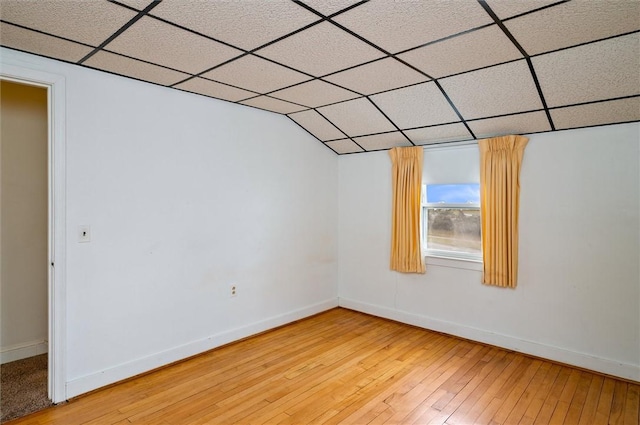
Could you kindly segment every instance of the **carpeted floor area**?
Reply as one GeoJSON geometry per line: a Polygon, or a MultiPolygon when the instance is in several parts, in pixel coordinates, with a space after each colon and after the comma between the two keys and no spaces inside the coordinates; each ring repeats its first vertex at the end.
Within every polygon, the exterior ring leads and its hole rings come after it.
{"type": "Polygon", "coordinates": [[[0,410],[2,423],[31,413],[53,405],[47,396],[47,354],[40,355],[4,364],[0,368],[1,372],[0,389],[0,410]]]}

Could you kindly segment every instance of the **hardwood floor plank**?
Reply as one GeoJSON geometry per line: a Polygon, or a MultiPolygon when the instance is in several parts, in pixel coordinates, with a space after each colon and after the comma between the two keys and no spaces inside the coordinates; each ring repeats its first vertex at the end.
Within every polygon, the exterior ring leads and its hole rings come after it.
{"type": "Polygon", "coordinates": [[[518,356],[513,353],[506,353],[499,368],[497,376],[493,377],[487,388],[480,395],[477,399],[471,398],[469,401],[469,409],[461,410],[460,415],[455,412],[449,420],[453,423],[458,423],[462,420],[464,421],[459,425],[464,425],[467,423],[474,423],[488,406],[492,399],[497,398],[497,394],[517,369],[524,358],[518,356]],[[464,413],[464,418],[460,417],[464,413]]]}
{"type": "MultiPolygon", "coordinates": [[[[383,402],[389,394],[404,385],[404,381],[397,380],[390,385],[385,381],[377,381],[363,387],[353,397],[346,400],[347,406],[342,408],[339,414],[327,421],[328,424],[349,423],[357,423],[359,417],[379,403],[383,402]]],[[[430,358],[424,359],[423,365],[425,369],[415,369],[412,372],[413,377],[425,379],[439,374],[438,370],[446,363],[450,365],[449,367],[450,373],[444,375],[445,380],[457,370],[455,356],[462,341],[454,339],[450,339],[434,350],[434,355],[430,358]]],[[[390,376],[390,380],[396,377],[390,376]]]]}
{"type": "Polygon", "coordinates": [[[639,418],[640,390],[640,386],[631,384],[629,384],[628,387],[626,402],[625,406],[624,423],[626,425],[637,425],[639,418]]]}
{"type": "Polygon", "coordinates": [[[604,378],[594,420],[593,423],[595,425],[605,425],[609,422],[609,418],[613,399],[613,395],[616,381],[611,378],[604,378]]]}
{"type": "Polygon", "coordinates": [[[503,384],[497,392],[495,397],[487,404],[482,405],[484,408],[480,414],[475,420],[475,423],[480,424],[488,424],[492,422],[494,417],[503,406],[506,399],[520,381],[530,367],[534,360],[527,358],[522,358],[518,365],[508,379],[503,381],[503,384]]]}
{"type": "MultiPolygon", "coordinates": [[[[292,423],[302,418],[311,417],[316,417],[322,415],[326,405],[334,405],[343,403],[354,394],[362,388],[357,384],[365,382],[370,383],[389,372],[393,372],[393,376],[404,373],[403,371],[412,369],[423,368],[423,366],[409,366],[411,357],[404,355],[408,352],[416,352],[416,348],[425,342],[420,339],[415,339],[407,344],[397,345],[394,350],[392,347],[387,347],[377,353],[378,355],[368,357],[358,364],[361,368],[367,365],[373,365],[352,378],[347,375],[346,378],[341,378],[339,385],[328,388],[325,392],[296,405],[297,412],[287,411],[290,415],[292,423]],[[394,368],[386,371],[383,366],[392,359],[396,360],[390,364],[395,366],[394,368]],[[376,361],[371,361],[373,357],[376,361]],[[405,359],[404,362],[399,359],[405,359]]],[[[411,385],[419,384],[420,380],[416,378],[411,385]]]]}
{"type": "Polygon", "coordinates": [[[543,362],[538,369],[536,373],[531,380],[505,420],[504,424],[513,425],[518,424],[524,416],[525,413],[532,402],[535,394],[541,385],[548,372],[551,367],[551,364],[543,362]]]}
{"type": "Polygon", "coordinates": [[[550,421],[550,423],[559,424],[563,423],[568,412],[570,405],[579,383],[581,372],[577,370],[573,370],[570,375],[568,380],[557,403],[550,421]]]}
{"type": "Polygon", "coordinates": [[[602,389],[604,378],[599,376],[594,376],[591,382],[585,402],[582,411],[579,422],[579,425],[590,425],[595,421],[595,417],[602,389]]]}
{"type": "Polygon", "coordinates": [[[638,424],[640,413],[640,385],[634,384],[525,356],[520,354],[344,309],[338,308],[211,351],[12,422],[5,425],[148,425],[245,424],[440,424],[455,425],[478,424],[638,424]]]}
{"type": "Polygon", "coordinates": [[[627,397],[627,392],[628,384],[625,382],[617,381],[615,386],[610,415],[609,420],[609,424],[616,425],[623,424],[624,421],[625,405],[627,397]]]}
{"type": "Polygon", "coordinates": [[[565,424],[577,424],[579,421],[592,379],[594,374],[583,372],[581,376],[573,398],[572,399],[569,409],[565,418],[565,424]]]}
{"type": "Polygon", "coordinates": [[[509,415],[520,399],[533,378],[542,364],[542,361],[535,359],[530,365],[514,387],[508,394],[503,403],[492,419],[492,423],[499,424],[504,424],[506,421],[509,415]]]}
{"type": "Polygon", "coordinates": [[[534,425],[545,425],[549,424],[561,394],[563,392],[572,370],[566,367],[561,367],[561,370],[553,384],[551,390],[546,397],[544,402],[535,420],[534,425]]]}
{"type": "Polygon", "coordinates": [[[519,423],[521,425],[533,425],[537,417],[543,408],[544,402],[549,393],[561,370],[561,366],[553,364],[548,370],[546,376],[533,397],[533,399],[527,408],[522,418],[519,423]]]}
{"type": "Polygon", "coordinates": [[[484,381],[491,372],[495,366],[495,364],[489,362],[481,365],[481,368],[475,376],[465,384],[455,396],[441,411],[441,416],[446,417],[447,422],[456,411],[468,398],[484,381]]]}

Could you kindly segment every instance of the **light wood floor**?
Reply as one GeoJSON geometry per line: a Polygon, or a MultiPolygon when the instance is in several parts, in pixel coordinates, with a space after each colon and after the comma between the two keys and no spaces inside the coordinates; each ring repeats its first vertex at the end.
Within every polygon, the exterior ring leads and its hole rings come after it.
{"type": "Polygon", "coordinates": [[[306,424],[316,423],[389,424],[639,424],[640,386],[510,352],[343,309],[335,309],[314,317],[210,352],[186,361],[82,397],[67,404],[37,413],[12,424],[94,424],[98,425],[123,424],[306,424]]]}

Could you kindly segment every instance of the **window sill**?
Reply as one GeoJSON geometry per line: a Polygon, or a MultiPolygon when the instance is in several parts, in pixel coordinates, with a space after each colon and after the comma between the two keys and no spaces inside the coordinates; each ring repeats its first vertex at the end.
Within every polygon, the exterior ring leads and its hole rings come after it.
{"type": "Polygon", "coordinates": [[[483,264],[481,260],[464,259],[456,258],[445,257],[433,255],[425,255],[425,264],[428,266],[434,266],[470,270],[483,272],[483,264]]]}

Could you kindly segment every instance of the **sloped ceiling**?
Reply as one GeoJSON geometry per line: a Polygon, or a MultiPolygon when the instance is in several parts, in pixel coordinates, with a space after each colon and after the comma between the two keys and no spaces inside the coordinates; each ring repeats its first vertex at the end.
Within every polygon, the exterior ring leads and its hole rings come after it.
{"type": "Polygon", "coordinates": [[[583,0],[561,1],[535,0],[175,0],[0,0],[0,45],[165,86],[286,115],[339,155],[395,147],[469,140],[503,134],[535,133],[640,120],[640,0],[583,0]]]}

